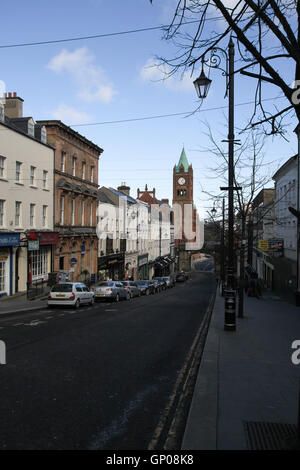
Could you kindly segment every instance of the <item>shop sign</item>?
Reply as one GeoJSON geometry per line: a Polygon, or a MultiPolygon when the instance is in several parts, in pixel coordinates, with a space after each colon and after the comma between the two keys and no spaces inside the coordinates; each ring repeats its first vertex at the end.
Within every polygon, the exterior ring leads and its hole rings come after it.
{"type": "Polygon", "coordinates": [[[71,266],[72,265],[77,263],[77,259],[75,258],[71,258],[70,261],[71,266]]]}
{"type": "Polygon", "coordinates": [[[39,240],[30,241],[29,239],[28,244],[28,251],[38,251],[39,249],[39,240]]]}
{"type": "Polygon", "coordinates": [[[270,255],[274,257],[278,257],[283,255],[284,241],[283,239],[269,239],[268,242],[269,242],[269,246],[268,251],[270,255]]]}
{"type": "Polygon", "coordinates": [[[39,240],[40,245],[54,245],[58,244],[59,240],[59,233],[57,232],[29,232],[29,236],[28,239],[33,241],[34,240],[39,240]]]}
{"type": "Polygon", "coordinates": [[[260,250],[264,251],[268,251],[269,247],[269,241],[267,240],[259,240],[259,242],[258,246],[260,250]]]}
{"type": "Polygon", "coordinates": [[[0,236],[0,246],[20,246],[20,233],[1,233],[0,236]]]}
{"type": "Polygon", "coordinates": [[[140,267],[146,264],[147,264],[148,260],[148,256],[147,254],[145,255],[139,256],[138,262],[138,266],[140,267]]]}
{"type": "Polygon", "coordinates": [[[275,252],[279,252],[283,251],[284,241],[283,239],[270,239],[268,240],[269,246],[269,251],[275,252]]]}

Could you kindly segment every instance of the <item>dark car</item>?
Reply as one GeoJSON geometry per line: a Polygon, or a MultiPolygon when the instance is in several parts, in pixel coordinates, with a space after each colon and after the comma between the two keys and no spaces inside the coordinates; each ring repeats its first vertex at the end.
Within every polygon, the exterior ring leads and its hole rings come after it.
{"type": "Polygon", "coordinates": [[[176,278],[176,282],[185,282],[187,280],[187,276],[186,273],[182,272],[178,273],[177,272],[176,278]]]}
{"type": "Polygon", "coordinates": [[[161,288],[161,290],[166,290],[167,286],[167,284],[164,278],[165,277],[154,277],[153,280],[157,280],[158,281],[161,288]]]}
{"type": "Polygon", "coordinates": [[[142,295],[146,295],[153,294],[155,293],[155,289],[153,284],[149,283],[151,282],[147,280],[138,280],[140,281],[136,281],[136,283],[138,286],[142,295]]]}
{"type": "Polygon", "coordinates": [[[148,283],[154,286],[154,291],[155,293],[159,293],[161,291],[161,287],[159,281],[155,279],[152,280],[148,283]]]}

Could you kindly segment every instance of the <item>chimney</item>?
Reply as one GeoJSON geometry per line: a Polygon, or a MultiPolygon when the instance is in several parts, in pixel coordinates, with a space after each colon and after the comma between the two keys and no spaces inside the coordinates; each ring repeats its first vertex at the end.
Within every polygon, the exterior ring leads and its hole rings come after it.
{"type": "Polygon", "coordinates": [[[161,199],[161,202],[164,204],[169,205],[169,199],[161,199]]]}
{"type": "Polygon", "coordinates": [[[4,92],[4,99],[5,115],[9,118],[19,118],[23,117],[23,104],[24,100],[22,98],[18,97],[16,92],[11,93],[10,91],[8,94],[4,92]]]}
{"type": "Polygon", "coordinates": [[[129,196],[130,194],[130,187],[125,185],[127,184],[124,182],[123,182],[120,184],[122,185],[117,188],[117,190],[122,192],[129,196]]]}

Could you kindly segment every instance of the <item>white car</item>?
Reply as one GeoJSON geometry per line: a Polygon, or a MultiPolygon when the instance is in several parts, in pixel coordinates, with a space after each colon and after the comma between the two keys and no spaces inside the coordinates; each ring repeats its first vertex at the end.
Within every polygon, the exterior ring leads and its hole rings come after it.
{"type": "Polygon", "coordinates": [[[88,304],[92,305],[94,302],[94,292],[90,291],[86,285],[82,283],[77,283],[65,282],[56,284],[52,287],[50,292],[48,296],[47,306],[72,306],[76,308],[83,304],[88,304]]]}

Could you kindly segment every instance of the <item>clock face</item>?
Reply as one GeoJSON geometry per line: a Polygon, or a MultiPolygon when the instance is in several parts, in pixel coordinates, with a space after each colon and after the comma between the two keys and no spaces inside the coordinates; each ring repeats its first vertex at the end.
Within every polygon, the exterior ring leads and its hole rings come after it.
{"type": "Polygon", "coordinates": [[[178,180],[179,185],[183,185],[185,183],[185,179],[182,177],[181,176],[178,180]]]}

